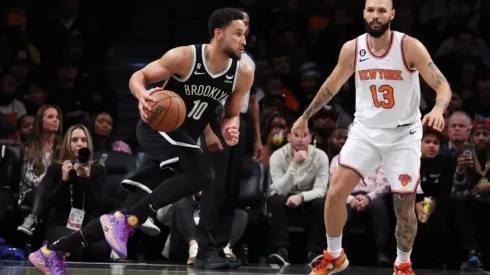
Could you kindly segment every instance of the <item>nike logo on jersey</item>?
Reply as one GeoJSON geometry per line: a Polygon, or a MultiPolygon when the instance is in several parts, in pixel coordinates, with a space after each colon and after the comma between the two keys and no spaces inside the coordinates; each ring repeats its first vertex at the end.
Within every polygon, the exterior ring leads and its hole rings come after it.
{"type": "Polygon", "coordinates": [[[195,71],[194,74],[197,75],[204,75],[205,73],[206,72],[201,72],[195,71]]]}
{"type": "Polygon", "coordinates": [[[230,80],[233,79],[234,76],[232,75],[230,76],[226,75],[226,79],[230,80]]]}
{"type": "Polygon", "coordinates": [[[414,130],[410,130],[409,134],[410,132],[410,136],[411,135],[415,133],[416,131],[417,133],[417,129],[412,129],[414,130]]]}
{"type": "Polygon", "coordinates": [[[360,58],[359,61],[359,62],[363,62],[370,59],[371,58],[363,58],[365,59],[360,58]]]}

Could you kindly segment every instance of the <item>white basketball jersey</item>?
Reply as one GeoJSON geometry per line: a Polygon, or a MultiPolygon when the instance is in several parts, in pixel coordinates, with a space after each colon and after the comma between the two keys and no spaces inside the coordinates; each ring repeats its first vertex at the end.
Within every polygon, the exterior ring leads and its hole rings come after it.
{"type": "Polygon", "coordinates": [[[356,39],[355,63],[356,106],[355,119],[370,127],[377,128],[395,128],[401,125],[411,124],[421,119],[421,114],[419,109],[420,101],[420,88],[419,75],[418,71],[411,69],[405,60],[402,47],[405,34],[396,31],[392,31],[390,46],[383,56],[376,56],[371,52],[367,39],[367,34],[363,34],[356,39]]]}

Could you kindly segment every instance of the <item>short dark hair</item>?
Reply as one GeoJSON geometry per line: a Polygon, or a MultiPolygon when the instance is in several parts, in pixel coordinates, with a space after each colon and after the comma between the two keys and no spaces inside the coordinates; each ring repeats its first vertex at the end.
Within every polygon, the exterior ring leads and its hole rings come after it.
{"type": "Polygon", "coordinates": [[[212,40],[214,37],[214,31],[216,28],[223,29],[227,27],[232,21],[237,20],[243,20],[244,18],[243,12],[239,10],[234,8],[221,8],[223,9],[218,9],[214,11],[211,15],[209,19],[208,25],[209,33],[212,40]]]}
{"type": "Polygon", "coordinates": [[[237,10],[248,15],[249,15],[248,11],[245,9],[240,7],[236,7],[238,8],[234,8],[237,10]]]}

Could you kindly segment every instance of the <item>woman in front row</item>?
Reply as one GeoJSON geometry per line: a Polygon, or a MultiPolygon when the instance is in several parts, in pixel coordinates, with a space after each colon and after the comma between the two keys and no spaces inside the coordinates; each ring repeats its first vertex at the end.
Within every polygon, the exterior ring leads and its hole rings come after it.
{"type": "MultiPolygon", "coordinates": [[[[79,229],[92,220],[111,209],[115,209],[119,203],[113,201],[106,195],[105,188],[106,171],[103,165],[92,162],[93,146],[91,137],[86,127],[82,125],[74,125],[68,129],[61,147],[59,161],[50,165],[41,183],[47,191],[42,201],[49,203],[53,210],[46,220],[46,239],[50,243],[79,229]],[[82,148],[87,148],[91,151],[86,165],[79,157],[79,153],[82,148]]],[[[102,260],[108,258],[110,254],[110,248],[104,240],[99,243],[70,254],[70,260],[74,261],[81,260],[102,260]]]]}

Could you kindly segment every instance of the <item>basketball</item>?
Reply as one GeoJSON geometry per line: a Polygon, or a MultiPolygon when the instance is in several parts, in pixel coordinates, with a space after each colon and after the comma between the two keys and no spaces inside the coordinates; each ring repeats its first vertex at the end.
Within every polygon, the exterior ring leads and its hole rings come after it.
{"type": "Polygon", "coordinates": [[[148,103],[152,110],[147,113],[147,124],[151,126],[154,129],[161,132],[171,132],[177,129],[181,126],[185,119],[186,113],[186,107],[184,102],[181,97],[172,91],[168,90],[159,90],[149,94],[157,101],[148,103]]]}

